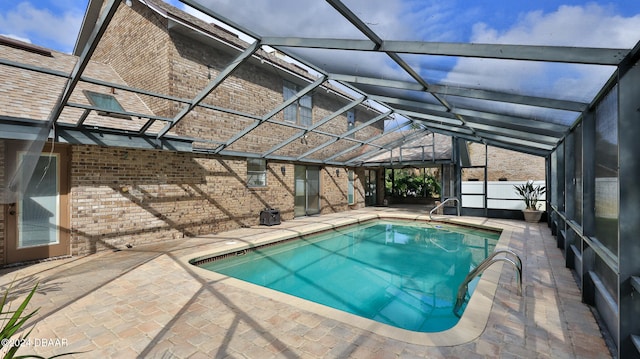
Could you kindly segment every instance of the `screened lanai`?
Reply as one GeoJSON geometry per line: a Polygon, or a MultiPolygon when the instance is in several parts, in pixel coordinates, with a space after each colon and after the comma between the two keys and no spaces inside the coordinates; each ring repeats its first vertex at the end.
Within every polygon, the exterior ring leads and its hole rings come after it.
{"type": "MultiPolygon", "coordinates": [[[[151,131],[147,123],[138,130],[138,134],[159,139],[170,138],[171,129],[221,85],[226,77],[244,63],[260,58],[261,51],[281,53],[307,69],[306,87],[301,85],[290,103],[322,87],[336,86],[354,99],[342,112],[362,101],[385,116],[377,121],[394,120],[419,124],[421,129],[414,134],[403,134],[403,142],[428,130],[462,139],[544,156],[549,155],[596,98],[600,90],[612,77],[617,68],[631,54],[631,48],[605,48],[577,47],[572,44],[545,46],[533,44],[496,44],[428,42],[419,38],[420,32],[405,32],[386,39],[371,25],[380,19],[368,18],[367,9],[335,1],[317,4],[323,13],[330,13],[332,18],[322,20],[332,24],[319,29],[311,26],[273,26],[272,18],[282,19],[283,24],[296,24],[295,19],[286,19],[287,13],[272,9],[268,16],[257,17],[251,12],[227,14],[222,7],[208,7],[196,1],[183,1],[188,5],[238,30],[251,45],[238,43],[235,59],[192,98],[182,100],[181,112],[172,118],[148,119],[165,125],[161,130],[151,131]],[[558,86],[551,78],[576,72],[590,72],[592,76],[588,86],[567,83],[558,86]]],[[[300,130],[295,139],[308,135],[323,139],[318,141],[321,145],[311,149],[312,153],[336,147],[336,143],[351,142],[352,146],[344,149],[353,153],[364,146],[367,150],[357,156],[345,156],[337,151],[325,151],[322,157],[305,153],[295,159],[345,164],[359,164],[378,150],[388,150],[399,142],[370,138],[360,141],[348,138],[349,133],[334,134],[322,128],[332,120],[329,116],[319,124],[300,130]]],[[[213,152],[228,153],[233,144],[259,126],[268,126],[272,115],[289,104],[285,103],[259,115],[233,110],[246,121],[246,128],[215,140],[213,152]]],[[[84,27],[74,52],[81,57],[77,66],[79,70],[99,41],[100,28],[108,25],[110,13],[98,15],[99,5],[88,8],[86,26],[97,19],[97,31],[84,27]]],[[[206,32],[189,26],[158,4],[158,10],[170,19],[172,31],[198,36],[207,36],[206,32]]],[[[273,146],[252,154],[267,158],[276,158],[279,149],[291,143],[295,138],[278,140],[274,138],[273,146]]],[[[114,11],[120,2],[115,1],[110,8],[114,11]]],[[[79,80],[82,74],[77,74],[72,80],[79,80]]]]}
{"type": "Polygon", "coordinates": [[[167,21],[170,31],[230,52],[230,57],[214,69],[211,63],[189,72],[187,78],[198,77],[192,88],[193,96],[179,97],[153,86],[134,86],[86,71],[87,67],[121,1],[90,1],[74,51],[78,59],[72,67],[55,71],[39,64],[5,59],[3,65],[37,73],[37,82],[54,86],[50,92],[60,91],[59,97],[47,99],[48,113],[23,116],[7,113],[2,119],[12,125],[6,130],[40,138],[56,124],[56,136],[65,143],[136,144],[143,148],[160,148],[340,166],[359,166],[374,156],[386,156],[406,143],[431,132],[451,136],[452,141],[475,142],[544,157],[550,154],[602,94],[602,89],[614,80],[617,69],[630,61],[635,52],[632,44],[617,48],[589,47],[588,37],[581,46],[551,38],[554,45],[511,43],[506,39],[498,43],[458,43],[430,41],[417,24],[406,23],[401,30],[387,29],[380,17],[384,11],[346,2],[330,1],[314,4],[331,26],[298,23],[288,10],[269,9],[269,16],[257,16],[252,11],[239,12],[194,1],[183,1],[199,18],[174,11],[162,1],[140,2],[167,21]],[[239,69],[245,69],[260,62],[291,81],[285,102],[269,104],[257,110],[238,102],[220,105],[217,96],[228,83],[227,78],[239,69]],[[311,125],[299,122],[277,121],[276,117],[312,103],[320,90],[342,97],[344,105],[311,125]],[[155,104],[161,111],[118,107],[89,101],[79,93],[86,90],[83,85],[99,88],[105,92],[119,90],[155,104]],[[370,112],[368,119],[343,130],[337,124],[356,107],[366,107],[370,112]],[[215,133],[194,127],[182,120],[200,115],[212,115],[208,125],[223,128],[215,133]],[[222,41],[212,35],[210,26],[226,26],[231,35],[222,41]],[[376,126],[384,128],[384,132],[368,131],[376,126]],[[274,17],[283,25],[273,26],[274,17]],[[114,116],[126,119],[115,122],[114,116]]]}
{"type": "MultiPolygon", "coordinates": [[[[192,98],[177,99],[145,89],[132,88],[91,78],[83,72],[120,1],[106,2],[106,11],[100,14],[101,1],[91,1],[75,50],[79,59],[69,74],[42,71],[49,75],[70,78],[47,122],[54,124],[67,112],[83,113],[100,110],[99,106],[74,103],[68,100],[80,81],[151,96],[181,110],[174,116],[168,117],[122,111],[121,115],[132,115],[140,120],[138,127],[128,131],[129,135],[168,143],[179,148],[185,143],[206,143],[209,151],[222,154],[236,153],[233,145],[247,136],[257,127],[274,127],[272,117],[288,105],[322,88],[339,91],[351,100],[341,111],[309,127],[298,128],[295,136],[284,138],[273,137],[269,144],[242,154],[253,156],[346,165],[360,164],[367,158],[427,132],[436,132],[462,139],[547,157],[597,98],[601,89],[609,82],[619,66],[630,59],[632,48],[605,48],[577,47],[570,44],[547,46],[532,44],[449,43],[425,41],[419,38],[420,32],[404,32],[385,39],[373,26],[379,19],[367,17],[367,9],[345,3],[329,1],[318,5],[334,17],[324,20],[334,25],[322,29],[290,26],[271,26],[270,17],[286,16],[273,9],[273,15],[260,17],[222,13],[222,8],[206,6],[195,1],[183,1],[188,5],[237,29],[250,44],[240,40],[226,46],[235,47],[235,58],[215,76],[192,98]],[[264,52],[275,51],[303,66],[307,73],[288,102],[255,114],[244,108],[219,108],[207,105],[205,99],[224,83],[224,79],[245,63],[259,60],[264,52]],[[213,138],[172,136],[172,129],[191,112],[203,108],[228,114],[244,124],[241,129],[213,138]],[[370,125],[377,121],[398,122],[395,128],[401,136],[392,134],[359,139],[348,136],[362,128],[353,128],[344,133],[332,133],[330,127],[332,118],[361,103],[369,106],[381,116],[371,120],[370,125]],[[318,145],[295,157],[279,155],[279,150],[306,136],[311,136],[318,145]],[[550,79],[577,72],[591,73],[589,86],[567,83],[560,86],[550,79]],[[419,130],[402,132],[402,123],[418,123],[419,130]]],[[[207,32],[191,25],[150,0],[149,5],[169,19],[171,30],[197,37],[207,37],[207,32]]],[[[80,120],[60,128],[63,133],[87,129],[80,120]]],[[[98,128],[112,129],[106,124],[96,123],[98,128]]],[[[292,19],[282,19],[285,24],[296,24],[292,19]]]]}
{"type": "MultiPolygon", "coordinates": [[[[11,53],[0,55],[0,65],[5,73],[6,91],[22,101],[32,95],[37,104],[25,103],[26,111],[7,106],[0,110],[0,138],[20,141],[19,147],[26,153],[42,152],[48,138],[57,143],[197,153],[338,168],[392,167],[408,144],[429,136],[444,136],[452,148],[465,148],[467,143],[477,143],[542,157],[546,160],[547,219],[570,268],[576,272],[584,301],[596,307],[621,357],[640,357],[640,307],[640,239],[640,191],[637,186],[640,127],[640,34],[631,37],[634,41],[603,47],[585,33],[580,42],[553,33],[544,40],[514,43],[508,36],[480,38],[472,42],[447,42],[408,16],[401,26],[385,20],[385,15],[398,13],[381,2],[372,7],[368,2],[330,0],[298,2],[297,6],[323,15],[317,19],[302,18],[285,6],[265,9],[251,1],[235,1],[224,4],[206,1],[180,0],[190,11],[182,12],[159,0],[90,0],[72,56],[53,56],[45,49],[30,45],[28,51],[38,59],[11,53]],[[170,39],[197,41],[204,50],[225,53],[213,62],[199,61],[200,54],[177,46],[168,52],[193,59],[196,66],[177,68],[166,53],[147,48],[117,65],[130,69],[148,67],[172,80],[170,87],[121,77],[114,68],[100,63],[118,47],[102,36],[113,29],[112,20],[123,6],[135,9],[122,20],[131,25],[126,36],[154,43],[143,26],[137,26],[141,14],[147,12],[166,26],[170,39]],[[241,95],[253,90],[228,80],[240,72],[249,75],[261,68],[286,80],[284,88],[274,89],[285,101],[255,93],[263,107],[248,106],[241,95]],[[307,119],[312,108],[322,104],[326,95],[341,104],[327,109],[315,123],[307,119]],[[113,94],[119,103],[92,97],[90,92],[113,94]],[[365,117],[351,121],[357,111],[365,117]]],[[[2,203],[12,203],[38,164],[26,159],[10,169],[11,185],[4,186],[2,203]]],[[[410,164],[425,167],[439,160],[451,164],[458,183],[465,163],[464,151],[454,150],[447,158],[421,157],[410,164]]],[[[3,47],[24,49],[26,45],[2,38],[3,47]]],[[[461,187],[457,184],[447,195],[460,196],[461,187]]]]}

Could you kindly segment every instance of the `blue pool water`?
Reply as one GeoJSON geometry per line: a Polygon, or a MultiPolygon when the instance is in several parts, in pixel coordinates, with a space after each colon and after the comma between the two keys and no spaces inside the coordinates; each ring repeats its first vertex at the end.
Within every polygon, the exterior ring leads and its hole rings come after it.
{"type": "Polygon", "coordinates": [[[203,268],[286,293],[393,326],[419,332],[436,332],[448,329],[455,325],[459,319],[453,313],[458,287],[470,270],[476,266],[493,251],[499,235],[494,232],[446,226],[434,226],[428,223],[377,221],[370,223],[295,240],[272,246],[258,248],[243,255],[217,260],[201,265],[203,268]]]}

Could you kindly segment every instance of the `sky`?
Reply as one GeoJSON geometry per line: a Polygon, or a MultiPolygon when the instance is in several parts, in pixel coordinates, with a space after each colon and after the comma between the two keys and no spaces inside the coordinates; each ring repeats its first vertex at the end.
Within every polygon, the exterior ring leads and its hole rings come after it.
{"type": "MultiPolygon", "coordinates": [[[[343,0],[346,4],[384,39],[465,42],[510,42],[540,44],[580,46],[633,46],[640,37],[636,23],[640,23],[640,1],[630,0],[599,0],[595,1],[565,0],[510,1],[501,0],[343,0]],[[599,36],[593,36],[597,30],[603,30],[599,36]]],[[[230,18],[247,21],[262,17],[268,20],[255,27],[273,35],[326,36],[348,36],[354,33],[353,28],[339,17],[327,3],[321,0],[199,0],[203,4],[208,5],[230,18]],[[266,18],[271,9],[279,9],[277,13],[272,13],[266,18]],[[328,18],[332,26],[326,26],[328,18]]],[[[1,0],[0,5],[0,34],[7,35],[39,45],[64,52],[72,51],[88,0],[1,0]]],[[[182,8],[186,7],[177,0],[166,1],[182,8]]]]}
{"type": "MultiPolygon", "coordinates": [[[[346,5],[383,39],[458,42],[500,43],[625,48],[632,48],[640,39],[640,0],[540,0],[532,1],[492,0],[342,0],[346,5]]],[[[557,65],[458,58],[448,58],[402,55],[405,60],[417,69],[431,83],[471,86],[484,83],[490,78],[495,89],[521,91],[520,86],[527,86],[529,94],[536,95],[538,90],[547,91],[551,88],[566,99],[579,99],[590,96],[611,73],[612,69],[596,69],[589,66],[557,65]],[[581,94],[571,95],[571,89],[584,87],[593,88],[581,94]]],[[[363,37],[326,2],[321,0],[200,0],[200,2],[240,24],[264,35],[283,36],[357,38],[363,37]]],[[[88,0],[0,0],[0,34],[12,37],[63,52],[72,52],[88,0]]],[[[298,54],[313,57],[317,66],[334,71],[343,71],[384,78],[408,80],[408,75],[398,70],[398,66],[383,54],[356,54],[336,51],[296,50],[298,54]]],[[[177,0],[165,0],[194,14],[177,0]]]]}

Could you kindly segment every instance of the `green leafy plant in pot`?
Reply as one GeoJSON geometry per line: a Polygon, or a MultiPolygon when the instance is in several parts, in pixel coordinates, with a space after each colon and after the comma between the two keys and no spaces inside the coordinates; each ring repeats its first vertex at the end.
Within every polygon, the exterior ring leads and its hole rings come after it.
{"type": "Polygon", "coordinates": [[[527,183],[519,185],[514,185],[516,192],[525,204],[525,209],[522,210],[526,221],[536,223],[540,221],[542,213],[538,208],[538,203],[542,195],[545,194],[546,190],[545,186],[535,185],[533,181],[529,180],[527,183]]]}

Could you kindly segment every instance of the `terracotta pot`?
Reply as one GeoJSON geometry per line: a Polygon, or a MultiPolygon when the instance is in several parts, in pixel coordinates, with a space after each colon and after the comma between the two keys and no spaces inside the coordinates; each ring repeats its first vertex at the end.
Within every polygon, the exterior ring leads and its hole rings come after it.
{"type": "Polygon", "coordinates": [[[524,214],[524,218],[526,222],[535,223],[539,222],[541,218],[543,212],[538,210],[533,210],[526,209],[522,210],[523,214],[524,214]]]}

